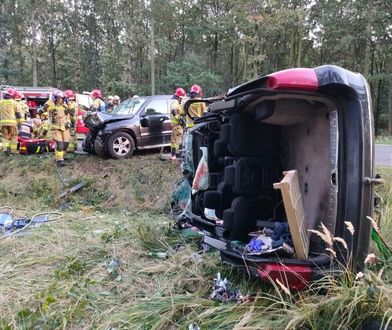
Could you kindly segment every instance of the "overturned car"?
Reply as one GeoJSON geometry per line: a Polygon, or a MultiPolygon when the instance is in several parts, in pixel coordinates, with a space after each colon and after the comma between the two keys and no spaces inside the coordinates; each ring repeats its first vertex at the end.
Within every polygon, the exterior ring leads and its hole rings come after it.
{"type": "MultiPolygon", "coordinates": [[[[173,213],[179,226],[194,226],[205,232],[205,242],[220,250],[222,259],[266,281],[278,279],[290,288],[300,289],[328,273],[338,275],[343,267],[362,267],[369,248],[371,224],[365,217],[372,215],[373,199],[373,187],[378,181],[373,174],[374,137],[370,93],[367,83],[363,76],[335,66],[326,65],[312,69],[291,69],[277,72],[254,80],[232,89],[221,100],[205,99],[210,109],[203,117],[197,118],[195,127],[189,130],[184,140],[182,169],[184,175],[173,194],[173,213]],[[321,239],[323,233],[328,239],[321,239]]],[[[186,111],[192,100],[185,105],[186,111]]]]}

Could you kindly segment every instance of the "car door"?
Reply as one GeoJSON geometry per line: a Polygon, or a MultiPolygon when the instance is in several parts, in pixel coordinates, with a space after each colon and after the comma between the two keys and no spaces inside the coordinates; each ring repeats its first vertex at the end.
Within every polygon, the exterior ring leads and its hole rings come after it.
{"type": "Polygon", "coordinates": [[[142,146],[147,147],[165,144],[167,139],[166,136],[171,134],[171,129],[169,117],[169,109],[168,100],[165,98],[154,98],[146,105],[141,115],[141,123],[140,127],[142,146]]]}

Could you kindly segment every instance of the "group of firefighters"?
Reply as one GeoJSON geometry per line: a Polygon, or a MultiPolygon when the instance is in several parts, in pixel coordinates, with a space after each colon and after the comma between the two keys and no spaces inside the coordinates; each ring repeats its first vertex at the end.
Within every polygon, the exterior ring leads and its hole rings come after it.
{"type": "Polygon", "coordinates": [[[29,138],[33,137],[56,141],[55,156],[56,163],[62,166],[65,165],[64,160],[64,154],[70,144],[71,140],[76,141],[76,135],[74,129],[77,117],[77,105],[74,92],[72,90],[60,91],[55,92],[52,99],[49,99],[39,111],[36,118],[29,118],[29,108],[25,102],[23,94],[12,88],[8,88],[3,94],[3,98],[0,102],[0,127],[3,138],[3,148],[6,153],[11,155],[17,153],[18,135],[22,138],[29,138]]]}
{"type": "MultiPolygon", "coordinates": [[[[204,102],[192,102],[190,105],[186,114],[184,110],[184,106],[183,101],[187,94],[183,88],[177,88],[173,96],[173,100],[170,106],[170,118],[172,131],[171,140],[171,159],[175,160],[180,157],[180,151],[183,139],[184,129],[188,129],[194,126],[194,118],[201,117],[206,110],[206,106],[204,102]]],[[[202,90],[200,86],[195,84],[191,88],[189,94],[190,99],[198,99],[202,97],[202,90]]]]}
{"type": "MultiPolygon", "coordinates": [[[[39,111],[36,118],[28,119],[29,108],[25,102],[23,94],[12,88],[8,88],[3,94],[3,99],[0,100],[0,127],[3,138],[3,149],[8,154],[13,154],[17,153],[18,137],[25,138],[33,137],[53,140],[56,142],[55,155],[55,160],[58,165],[65,166],[64,155],[69,148],[76,149],[77,142],[75,128],[78,106],[76,102],[75,95],[72,90],[60,91],[55,92],[51,100],[50,98],[39,111]]],[[[182,144],[184,129],[190,128],[194,126],[194,119],[203,115],[206,110],[206,105],[202,102],[192,102],[188,109],[188,115],[184,112],[183,101],[187,94],[183,88],[177,88],[175,92],[170,106],[171,124],[172,128],[171,147],[171,158],[174,160],[179,158],[180,148],[182,144]]],[[[90,94],[93,100],[91,111],[107,111],[107,104],[103,101],[103,97],[100,90],[95,89],[90,94]]],[[[197,99],[202,97],[202,89],[196,84],[191,87],[189,95],[191,99],[197,99]]]]}

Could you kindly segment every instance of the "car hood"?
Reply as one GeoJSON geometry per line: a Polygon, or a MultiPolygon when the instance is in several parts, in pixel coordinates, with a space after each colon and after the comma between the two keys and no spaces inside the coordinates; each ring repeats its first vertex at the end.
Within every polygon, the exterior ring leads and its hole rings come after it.
{"type": "Polygon", "coordinates": [[[111,122],[126,120],[133,118],[133,115],[122,115],[110,114],[102,112],[88,112],[83,116],[83,120],[86,126],[90,128],[98,128],[111,122]]]}

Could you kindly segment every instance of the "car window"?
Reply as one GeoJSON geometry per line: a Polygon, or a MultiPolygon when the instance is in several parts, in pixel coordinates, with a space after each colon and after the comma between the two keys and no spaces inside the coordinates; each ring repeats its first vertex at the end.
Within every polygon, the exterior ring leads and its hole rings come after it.
{"type": "Polygon", "coordinates": [[[136,113],[144,102],[145,102],[145,98],[134,98],[123,101],[119,106],[118,106],[113,110],[112,114],[123,115],[132,115],[136,113]]]}
{"type": "Polygon", "coordinates": [[[152,115],[156,115],[163,114],[167,115],[168,113],[168,103],[166,99],[155,99],[157,100],[152,100],[146,107],[145,115],[149,116],[152,115]]]}

